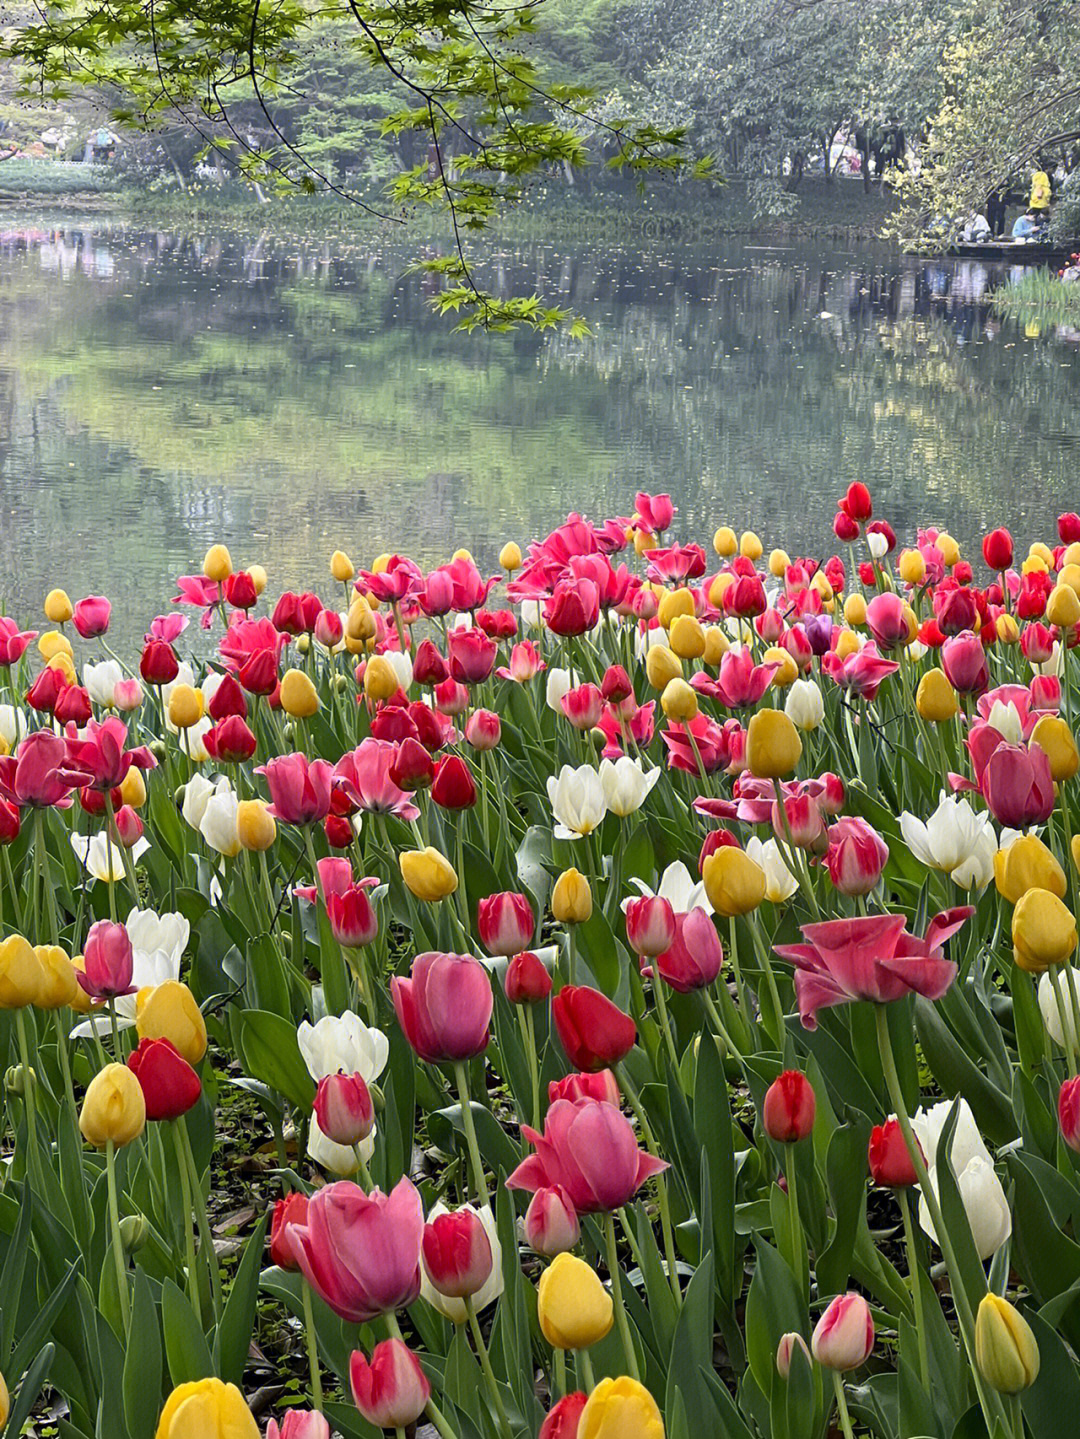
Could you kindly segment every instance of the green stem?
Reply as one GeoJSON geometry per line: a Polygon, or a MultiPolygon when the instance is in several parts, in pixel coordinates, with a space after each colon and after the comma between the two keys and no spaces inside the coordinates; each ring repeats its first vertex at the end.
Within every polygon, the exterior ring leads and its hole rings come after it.
{"type": "Polygon", "coordinates": [[[1070,1077],[1075,1077],[1077,1073],[1076,1039],[1071,1022],[1072,1016],[1067,1009],[1057,965],[1052,963],[1048,969],[1051,984],[1062,1030],[1062,1036],[1068,1064],[1070,1077]]]}
{"type": "Polygon", "coordinates": [[[581,1377],[584,1381],[585,1391],[590,1394],[596,1383],[591,1359],[586,1349],[575,1351],[575,1362],[580,1371],[581,1377]]]}
{"type": "Polygon", "coordinates": [[[607,1257],[616,1322],[627,1366],[628,1375],[635,1380],[640,1380],[640,1372],[622,1296],[621,1273],[618,1259],[616,1238],[613,1215],[609,1212],[604,1215],[604,1229],[607,1257]]]}
{"type": "Polygon", "coordinates": [[[186,1123],[177,1121],[192,1182],[195,1213],[200,1235],[200,1247],[204,1252],[211,1279],[215,1316],[220,1316],[222,1305],[222,1291],[220,1271],[208,1218],[205,1198],[186,1123]]]}
{"type": "Polygon", "coordinates": [[[540,1082],[538,1060],[535,1037],[535,1030],[531,1005],[518,1005],[518,1019],[529,1068],[531,1100],[531,1121],[533,1128],[539,1131],[541,1127],[540,1096],[540,1082]]]}
{"type": "Polygon", "coordinates": [[[180,1131],[180,1121],[172,1122],[173,1140],[179,1169],[183,1210],[182,1220],[184,1232],[185,1255],[188,1277],[188,1293],[201,1328],[203,1322],[197,1268],[194,1234],[194,1220],[191,1181],[180,1131]]]}
{"type": "Polygon", "coordinates": [[[794,1145],[785,1145],[787,1161],[784,1172],[787,1188],[787,1198],[790,1240],[792,1251],[792,1264],[798,1267],[798,1280],[804,1303],[808,1303],[808,1270],[803,1269],[803,1262],[806,1250],[798,1204],[798,1195],[796,1171],[796,1154],[794,1145]]]}
{"type": "Polygon", "coordinates": [[[307,1282],[302,1280],[301,1284],[306,1342],[309,1364],[313,1408],[321,1411],[323,1398],[321,1377],[318,1356],[311,1287],[307,1282]]]}
{"type": "Polygon", "coordinates": [[[678,1079],[680,1071],[678,1054],[675,1046],[671,1023],[668,1014],[666,1000],[663,991],[663,982],[654,967],[653,983],[652,987],[662,1032],[674,1075],[678,1079]]]}
{"type": "Polygon", "coordinates": [[[845,1439],[854,1439],[853,1431],[845,1397],[842,1377],[838,1371],[834,1370],[832,1372],[834,1390],[840,1426],[845,1439]]]}
{"type": "Polygon", "coordinates": [[[467,1064],[463,1061],[456,1061],[453,1067],[462,1109],[462,1117],[475,1191],[480,1206],[489,1206],[490,1202],[485,1171],[481,1157],[471,1107],[467,1064]]]}
{"type": "MultiPolygon", "coordinates": [[[[678,1274],[677,1254],[670,1214],[665,1175],[661,1174],[656,1177],[659,1210],[670,1286],[677,1304],[681,1305],[682,1297],[678,1274]]],[[[620,1086],[637,1119],[647,1151],[655,1158],[660,1158],[659,1149],[645,1110],[629,1077],[622,1065],[618,1065],[615,1070],[620,1086]]]]}
{"type": "Polygon", "coordinates": [[[21,1008],[15,1011],[17,1036],[24,1083],[24,1092],[23,1096],[27,1125],[28,1153],[27,1175],[33,1174],[37,1175],[40,1158],[37,1136],[36,1088],[35,1079],[30,1062],[30,1051],[26,1028],[25,1011],[21,1008]]]}
{"type": "Polygon", "coordinates": [[[556,1400],[565,1396],[567,1392],[566,1357],[564,1350],[558,1348],[554,1349],[554,1391],[552,1398],[556,1400]]]}
{"type": "Polygon", "coordinates": [[[125,1340],[130,1331],[130,1299],[128,1288],[126,1264],[120,1228],[118,1193],[115,1170],[115,1147],[111,1140],[106,1143],[106,1162],[109,1216],[113,1251],[122,1321],[125,1340]]]}
{"type": "Polygon", "coordinates": [[[496,1378],[471,1296],[466,1296],[463,1300],[470,1328],[480,1365],[503,1439],[512,1439],[512,1434],[496,1378]]]}
{"type": "Polygon", "coordinates": [[[708,1014],[716,1032],[728,1052],[742,1065],[743,1056],[732,1040],[725,1026],[715,1003],[707,989],[702,989],[700,992],[708,1014]]]}
{"type": "Polygon", "coordinates": [[[913,1299],[919,1358],[920,1376],[924,1389],[930,1393],[928,1351],[922,1291],[918,1268],[918,1259],[910,1204],[906,1188],[900,1188],[895,1191],[902,1216],[909,1277],[913,1299]]]}

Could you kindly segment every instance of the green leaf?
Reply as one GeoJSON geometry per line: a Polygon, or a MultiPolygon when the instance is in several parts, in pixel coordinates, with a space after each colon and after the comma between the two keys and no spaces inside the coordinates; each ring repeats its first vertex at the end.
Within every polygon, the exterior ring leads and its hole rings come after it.
{"type": "Polygon", "coordinates": [[[165,1279],[162,1289],[162,1322],[168,1366],[172,1386],[213,1376],[214,1372],[213,1360],[200,1324],[188,1298],[171,1279],[165,1279]]]}
{"type": "Polygon", "coordinates": [[[123,1394],[124,1416],[131,1439],[153,1439],[161,1408],[162,1388],[162,1348],[159,1317],[146,1273],[136,1269],[134,1280],[130,1330],[123,1371],[123,1394]]]}
{"type": "Polygon", "coordinates": [[[247,1010],[236,1013],[235,1027],[236,1041],[241,1060],[248,1074],[284,1095],[295,1107],[305,1113],[310,1112],[316,1087],[304,1063],[298,1044],[296,1027],[282,1016],[261,1010],[247,1010]]]}
{"type": "Polygon", "coordinates": [[[255,1312],[259,1286],[261,1263],[269,1214],[265,1214],[246,1241],[243,1257],[237,1269],[215,1337],[214,1352],[218,1376],[241,1387],[255,1321],[255,1312]]]}

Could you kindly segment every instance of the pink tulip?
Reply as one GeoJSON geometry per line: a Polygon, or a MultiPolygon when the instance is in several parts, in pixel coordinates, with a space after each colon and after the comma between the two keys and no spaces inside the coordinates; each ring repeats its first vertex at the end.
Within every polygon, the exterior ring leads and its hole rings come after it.
{"type": "Polygon", "coordinates": [[[478,628],[456,628],[450,630],[447,637],[450,675],[456,682],[464,684],[479,684],[486,680],[492,672],[497,654],[497,644],[478,628]]]}
{"type": "Polygon", "coordinates": [[[489,1027],[494,998],[488,973],[474,956],[427,951],[414,959],[409,979],[394,975],[390,982],[392,998],[398,1021],[410,1045],[421,1058],[434,1063],[469,1059],[483,1052],[489,1041],[489,1027]]]}
{"type": "Polygon", "coordinates": [[[130,938],[124,925],[102,919],[90,927],[84,947],[84,970],[76,972],[79,983],[85,992],[95,998],[108,999],[133,993],[137,987],[132,984],[133,964],[133,951],[130,938]]]}
{"type": "Polygon", "coordinates": [[[960,907],[938,914],[931,922],[923,939],[906,933],[904,916],[887,914],[836,920],[801,926],[806,944],[775,946],[775,953],[796,965],[795,989],[804,1028],[816,1029],[818,1009],[863,1000],[886,1004],[913,992],[933,1000],[940,999],[955,979],[956,965],[942,956],[944,942],[961,928],[974,911],[971,907],[960,907]]]}
{"type": "Polygon", "coordinates": [[[275,1419],[270,1420],[267,1430],[266,1439],[331,1439],[331,1431],[327,1420],[316,1411],[294,1409],[287,1412],[280,1425],[275,1419]]]}
{"type": "Polygon", "coordinates": [[[510,657],[509,667],[500,667],[496,672],[500,678],[513,680],[518,683],[524,683],[532,679],[546,667],[535,644],[531,641],[521,641],[513,646],[510,657]]]}
{"type": "Polygon", "coordinates": [[[1019,829],[1047,822],[1053,810],[1055,801],[1053,781],[1048,756],[1039,746],[1014,745],[1003,742],[994,747],[983,770],[979,787],[995,819],[1004,826],[1019,829]]]}
{"type": "Polygon", "coordinates": [[[362,571],[355,587],[359,590],[366,590],[374,594],[381,602],[393,604],[407,597],[418,596],[424,587],[424,579],[421,570],[411,559],[396,554],[391,556],[384,571],[380,573],[362,571]]]}
{"type": "Polygon", "coordinates": [[[323,820],[330,810],[332,769],[327,761],[320,759],[309,761],[303,753],[296,752],[273,757],[254,771],[266,778],[272,802],[270,812],[283,823],[304,825],[323,820]]]}
{"type": "Polygon", "coordinates": [[[717,680],[713,681],[701,671],[697,672],[692,681],[694,688],[710,697],[717,698],[728,709],[745,708],[756,704],[767,690],[773,675],[779,667],[777,663],[755,665],[752,652],[748,646],[730,648],[721,658],[717,680]]]}
{"type": "Polygon", "coordinates": [[[661,896],[644,896],[624,902],[627,936],[631,950],[639,956],[652,958],[670,948],[675,939],[676,931],[676,919],[670,902],[661,896]]]}
{"type": "Polygon", "coordinates": [[[669,527],[675,514],[675,507],[669,493],[651,495],[643,491],[635,495],[635,512],[640,520],[652,533],[657,534],[669,527]]]}
{"type": "Polygon", "coordinates": [[[424,1268],[433,1287],[445,1297],[462,1299],[478,1293],[490,1277],[493,1266],[493,1255],[489,1237],[477,1212],[469,1207],[453,1212],[442,1213],[425,1226],[422,1243],[422,1256],[424,1268]]]}
{"type": "Polygon", "coordinates": [[[883,680],[900,669],[898,662],[884,659],[873,644],[867,643],[861,650],[842,659],[834,650],[822,656],[821,670],[840,687],[870,701],[874,699],[883,680]]]}
{"type": "Polygon", "coordinates": [[[908,639],[908,624],[904,603],[896,593],[886,592],[875,595],[866,606],[866,622],[876,643],[884,650],[892,650],[908,639]]]}
{"type": "Polygon", "coordinates": [[[115,716],[110,716],[100,722],[90,719],[81,739],[69,729],[66,741],[70,766],[88,774],[87,787],[105,792],[120,787],[131,767],[147,770],[155,768],[158,762],[144,745],[129,750],[125,748],[128,731],[124,722],[115,716]]]}
{"type": "Polygon", "coordinates": [[[630,1123],[617,1108],[605,1102],[584,1099],[573,1103],[560,1099],[549,1107],[542,1135],[525,1125],[520,1132],[537,1150],[520,1164],[506,1181],[507,1188],[534,1191],[560,1185],[578,1214],[602,1212],[620,1209],[650,1177],[670,1167],[666,1163],[640,1150],[630,1123]]]}
{"type": "Polygon", "coordinates": [[[388,1196],[376,1187],[370,1194],[348,1180],[333,1182],[310,1197],[305,1221],[286,1224],[285,1235],[295,1260],[308,1283],[339,1317],[351,1323],[366,1323],[376,1317],[413,1303],[420,1291],[420,1252],[423,1229],[423,1211],[420,1195],[407,1176],[402,1178],[388,1196]]]}
{"type": "Polygon", "coordinates": [[[497,747],[501,739],[501,722],[498,715],[488,709],[476,709],[468,718],[465,728],[465,737],[470,746],[477,751],[485,752],[497,747]]]}
{"type": "Polygon", "coordinates": [[[116,836],[122,846],[127,849],[133,848],[143,836],[144,830],[144,822],[135,809],[128,805],[123,805],[115,814],[115,822],[116,836]]]}
{"type": "Polygon", "coordinates": [[[786,842],[789,834],[791,842],[798,847],[820,853],[827,847],[826,826],[822,809],[816,798],[805,789],[799,789],[793,794],[784,798],[782,815],[779,803],[774,801],[769,812],[774,833],[781,842],[786,842]]]}
{"type": "Polygon", "coordinates": [[[608,1102],[618,1108],[621,1098],[617,1079],[611,1069],[602,1069],[594,1072],[575,1072],[548,1083],[548,1099],[549,1105],[560,1099],[573,1102],[584,1098],[608,1102]]]}
{"type": "Polygon", "coordinates": [[[868,1358],[874,1343],[874,1325],[868,1304],[860,1294],[848,1293],[834,1298],[823,1313],[813,1332],[811,1343],[813,1356],[823,1367],[836,1371],[844,1371],[858,1368],[868,1358]]]}
{"type": "Polygon", "coordinates": [[[39,632],[20,632],[14,621],[5,616],[0,616],[0,667],[9,667],[17,663],[33,640],[37,638],[39,632]]]}
{"type": "Polygon", "coordinates": [[[580,1240],[580,1223],[577,1213],[566,1192],[558,1186],[537,1189],[526,1211],[524,1222],[524,1236],[527,1244],[536,1252],[548,1258],[573,1249],[580,1240]]]}
{"type": "Polygon", "coordinates": [[[947,639],[942,647],[941,655],[944,672],[953,688],[961,693],[980,693],[989,684],[989,672],[985,649],[979,638],[970,630],[965,630],[947,639]]]}
{"type": "Polygon", "coordinates": [[[561,699],[560,704],[564,715],[577,730],[584,732],[595,728],[599,722],[603,709],[604,701],[600,689],[594,684],[586,683],[568,691],[561,699]]]}
{"type": "Polygon", "coordinates": [[[19,744],[15,754],[0,757],[0,796],[16,807],[71,807],[73,789],[87,784],[91,777],[88,772],[71,763],[65,741],[49,730],[37,730],[26,736],[19,744]]]}
{"type": "Polygon", "coordinates": [[[668,584],[679,584],[691,579],[699,579],[705,574],[706,560],[704,550],[697,544],[683,545],[676,543],[668,548],[651,550],[647,556],[647,577],[650,581],[668,584]]]}
{"type": "Polygon", "coordinates": [[[343,636],[343,623],[341,617],[337,612],[329,610],[322,610],[315,623],[314,634],[315,641],[331,650],[341,643],[343,636]]]}
{"type": "Polygon", "coordinates": [[[371,1134],[374,1126],[374,1110],[372,1098],[366,1082],[360,1073],[346,1074],[339,1073],[323,1077],[318,1084],[313,1106],[320,1130],[334,1143],[351,1147],[359,1144],[371,1134]]]}
{"type": "Polygon", "coordinates": [[[416,1423],[426,1407],[431,1393],[431,1387],[417,1359],[401,1339],[391,1338],[376,1345],[369,1363],[361,1351],[353,1351],[350,1362],[350,1381],[354,1402],[363,1418],[379,1429],[405,1429],[416,1423]]]}
{"type": "Polygon", "coordinates": [[[349,800],[355,810],[394,814],[407,822],[418,818],[420,811],[391,777],[391,769],[398,747],[390,741],[367,738],[354,750],[343,755],[333,769],[333,786],[349,800]]]}
{"type": "Polygon", "coordinates": [[[119,711],[130,712],[138,708],[143,700],[143,689],[138,679],[132,677],[119,680],[115,683],[113,691],[113,703],[119,711]]]}
{"type": "Polygon", "coordinates": [[[840,817],[830,828],[828,834],[829,841],[825,861],[833,884],[840,892],[849,895],[865,895],[875,887],[888,860],[889,852],[887,845],[866,821],[858,817],[840,817]]]}
{"type": "Polygon", "coordinates": [[[482,943],[489,954],[510,957],[526,949],[532,938],[535,928],[535,919],[529,900],[523,893],[501,892],[480,900],[478,907],[477,928],[482,943]]]}
{"type": "Polygon", "coordinates": [[[108,629],[111,613],[111,603],[105,596],[89,596],[80,600],[74,605],[72,621],[77,632],[84,639],[95,637],[105,633],[108,629]]]}
{"type": "Polygon", "coordinates": [[[712,984],[719,975],[723,959],[723,949],[712,919],[703,908],[696,908],[675,916],[675,934],[670,947],[655,959],[655,970],[666,983],[677,992],[686,993],[705,988],[712,984]]]}
{"type": "Polygon", "coordinates": [[[378,922],[367,891],[380,883],[373,876],[354,882],[350,861],[343,857],[327,857],[317,861],[318,887],[297,887],[295,894],[315,904],[321,890],[331,931],[338,943],[348,948],[360,948],[374,941],[378,933],[378,922]]]}

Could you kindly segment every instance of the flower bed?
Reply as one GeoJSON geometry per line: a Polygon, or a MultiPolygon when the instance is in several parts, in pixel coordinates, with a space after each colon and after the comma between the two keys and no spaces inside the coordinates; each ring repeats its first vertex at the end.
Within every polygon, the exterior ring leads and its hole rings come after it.
{"type": "Polygon", "coordinates": [[[128,666],[108,649],[109,601],[49,593],[44,634],[0,618],[0,1028],[6,1044],[6,1170],[0,1206],[0,1408],[4,1428],[80,1439],[249,1439],[436,1433],[444,1439],[816,1439],[853,1434],[1067,1439],[1075,1430],[1080,1340],[1080,992],[1074,968],[1079,840],[1074,727],[1080,623],[1080,516],[1061,515],[1057,542],[1017,555],[1007,531],[987,535],[977,570],[947,533],[925,530],[904,550],[861,484],[839,501],[832,557],[797,558],[721,527],[711,548],[668,537],[676,516],[667,495],[636,495],[633,514],[594,524],[576,516],[485,578],[467,552],[428,572],[398,553],[359,570],[338,550],[321,591],[265,599],[267,575],[214,546],[128,666]],[[275,1139],[266,1172],[281,1198],[245,1221],[239,1250],[224,1263],[210,1178],[219,1111],[240,1092],[275,1139]],[[270,1328],[303,1336],[307,1393],[256,1383],[252,1338],[270,1328]],[[192,612],[213,644],[210,660],[181,660],[192,612]]]}

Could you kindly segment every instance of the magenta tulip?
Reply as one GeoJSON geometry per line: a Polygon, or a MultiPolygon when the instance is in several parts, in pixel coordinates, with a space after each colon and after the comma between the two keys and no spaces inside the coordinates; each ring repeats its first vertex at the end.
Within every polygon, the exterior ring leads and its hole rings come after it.
{"type": "Polygon", "coordinates": [[[535,1146],[536,1152],[520,1163],[506,1181],[507,1188],[531,1191],[557,1186],[563,1189],[578,1214],[611,1211],[621,1208],[649,1178],[668,1168],[667,1163],[639,1150],[633,1128],[623,1114],[611,1104],[585,1099],[573,1103],[558,1099],[547,1112],[543,1135],[524,1125],[521,1134],[535,1146]]]}
{"type": "Polygon", "coordinates": [[[273,757],[254,771],[265,776],[271,797],[271,814],[283,823],[305,825],[324,820],[330,809],[332,768],[327,761],[320,759],[309,761],[305,755],[296,752],[273,757]]]}
{"type": "Polygon", "coordinates": [[[105,596],[88,596],[74,604],[72,622],[79,635],[85,639],[95,637],[105,633],[108,629],[111,613],[111,603],[105,596]]]}
{"type": "Polygon", "coordinates": [[[1015,829],[1023,829],[1032,825],[1046,823],[1052,813],[1055,801],[1053,781],[1048,756],[1038,745],[1011,744],[1003,742],[995,746],[983,769],[979,787],[995,819],[1002,825],[1015,829]]]}
{"type": "Polygon", "coordinates": [[[655,959],[655,970],[670,987],[680,993],[706,988],[718,978],[723,960],[723,949],[712,918],[703,908],[697,907],[689,911],[675,916],[675,932],[671,945],[655,959]]]}
{"type": "Polygon", "coordinates": [[[469,1059],[483,1052],[489,1042],[489,1026],[494,998],[488,973],[474,956],[427,951],[414,959],[409,979],[398,976],[391,978],[392,999],[399,1023],[410,1045],[421,1058],[434,1063],[469,1059]]]}
{"type": "Polygon", "coordinates": [[[89,772],[72,763],[65,740],[48,730],[37,730],[26,736],[20,743],[14,755],[0,756],[0,796],[16,807],[47,807],[68,808],[72,802],[72,789],[88,784],[91,778],[89,772]]]}
{"type": "Polygon", "coordinates": [[[359,1144],[370,1135],[374,1127],[374,1110],[372,1098],[367,1084],[360,1073],[349,1074],[339,1073],[322,1077],[317,1087],[313,1107],[319,1128],[327,1138],[338,1144],[351,1147],[359,1144]]]}
{"type": "Polygon", "coordinates": [[[525,950],[532,939],[535,927],[535,918],[528,899],[524,894],[513,892],[501,892],[479,900],[477,928],[482,943],[489,954],[508,957],[525,950]]]}
{"type": "Polygon", "coordinates": [[[90,927],[84,947],[84,970],[76,971],[77,979],[85,992],[95,998],[108,999],[135,992],[136,986],[132,985],[133,963],[133,950],[130,938],[124,925],[102,919],[90,927]]]}
{"type": "Polygon", "coordinates": [[[434,1289],[446,1297],[461,1299],[477,1294],[491,1275],[493,1264],[491,1242],[478,1214],[469,1207],[453,1212],[442,1213],[425,1226],[422,1242],[422,1256],[424,1268],[434,1289]]]}
{"type": "Polygon", "coordinates": [[[887,845],[866,821],[858,817],[846,817],[838,818],[828,831],[828,845],[825,862],[834,886],[842,893],[848,895],[865,895],[875,887],[888,860],[889,852],[887,845]]]}
{"type": "Polygon", "coordinates": [[[155,768],[157,762],[145,745],[126,750],[127,726],[117,716],[111,716],[102,721],[89,720],[81,739],[69,731],[66,743],[71,767],[87,773],[90,777],[86,782],[89,788],[102,791],[110,791],[121,785],[132,767],[147,770],[155,768]]]}
{"type": "Polygon", "coordinates": [[[392,1337],[376,1345],[369,1363],[361,1351],[353,1351],[350,1362],[350,1383],[355,1404],[363,1418],[379,1429],[405,1429],[416,1423],[428,1403],[431,1387],[415,1356],[402,1340],[392,1337]]]}

